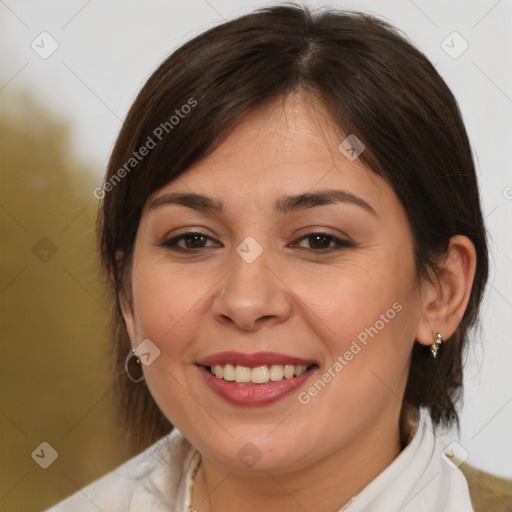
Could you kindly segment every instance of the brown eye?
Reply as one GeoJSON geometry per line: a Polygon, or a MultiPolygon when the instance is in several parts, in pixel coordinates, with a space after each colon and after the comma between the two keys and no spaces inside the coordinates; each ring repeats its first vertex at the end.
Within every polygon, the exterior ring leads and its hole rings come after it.
{"type": "Polygon", "coordinates": [[[315,252],[331,252],[349,247],[354,247],[353,243],[334,236],[327,233],[317,232],[319,233],[311,233],[302,237],[297,241],[305,240],[309,240],[309,247],[302,247],[315,252]],[[330,245],[334,242],[334,246],[330,245]]]}
{"type": "MultiPolygon", "coordinates": [[[[354,247],[353,243],[323,232],[314,232],[306,235],[302,237],[295,243],[291,246],[298,246],[298,242],[305,240],[309,240],[308,247],[299,247],[305,249],[314,252],[323,253],[327,253],[350,247],[354,247]]],[[[158,245],[177,251],[192,252],[199,252],[200,249],[211,247],[206,245],[207,241],[213,239],[205,234],[200,232],[189,232],[164,241],[158,245]],[[179,243],[183,241],[184,245],[179,243]]]]}
{"type": "Polygon", "coordinates": [[[205,242],[212,238],[200,232],[188,232],[173,238],[166,240],[159,245],[169,248],[173,250],[182,251],[196,251],[197,249],[201,249],[205,247],[205,242]],[[183,239],[185,245],[178,245],[183,239]]]}

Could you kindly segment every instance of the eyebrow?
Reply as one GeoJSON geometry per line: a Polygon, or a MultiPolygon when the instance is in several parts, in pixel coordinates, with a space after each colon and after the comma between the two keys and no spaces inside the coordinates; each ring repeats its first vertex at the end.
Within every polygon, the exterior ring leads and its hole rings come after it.
{"type": "MultiPolygon", "coordinates": [[[[324,205],[334,204],[340,202],[354,205],[362,208],[377,217],[377,213],[371,205],[361,198],[347,191],[335,189],[318,190],[314,193],[306,193],[294,195],[285,195],[275,201],[273,208],[274,213],[284,215],[296,211],[324,205]]],[[[176,192],[162,195],[154,199],[149,206],[149,211],[156,209],[165,205],[176,204],[185,206],[199,211],[220,213],[224,212],[223,203],[218,199],[195,193],[180,193],[176,192]]]]}

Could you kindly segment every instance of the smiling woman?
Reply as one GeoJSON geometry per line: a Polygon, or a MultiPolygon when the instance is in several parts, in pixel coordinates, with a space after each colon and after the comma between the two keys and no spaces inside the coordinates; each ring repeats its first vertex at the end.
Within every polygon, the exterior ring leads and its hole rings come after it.
{"type": "Polygon", "coordinates": [[[103,193],[98,228],[101,255],[112,295],[114,322],[112,357],[114,386],[122,427],[134,449],[142,453],[51,510],[89,510],[93,505],[104,512],[129,510],[222,512],[252,510],[472,512],[469,488],[460,467],[463,457],[453,440],[458,422],[456,407],[462,384],[462,353],[477,315],[488,272],[486,237],[470,145],[453,95],[427,59],[388,24],[368,15],[330,10],[311,13],[307,8],[289,5],[267,8],[217,26],[187,42],[166,59],[145,84],[129,112],[112,153],[105,179],[107,183],[188,97],[197,103],[111,190],[103,193]]]}

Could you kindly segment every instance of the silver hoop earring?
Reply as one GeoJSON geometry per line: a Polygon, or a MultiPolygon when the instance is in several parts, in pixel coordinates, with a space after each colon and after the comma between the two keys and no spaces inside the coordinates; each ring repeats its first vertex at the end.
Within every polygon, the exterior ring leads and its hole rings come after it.
{"type": "Polygon", "coordinates": [[[434,358],[436,358],[440,346],[444,341],[444,340],[441,333],[437,333],[437,336],[432,345],[430,346],[431,352],[434,358]]]}
{"type": "Polygon", "coordinates": [[[140,361],[137,357],[135,353],[135,348],[132,348],[128,354],[127,359],[126,357],[124,368],[127,375],[130,380],[135,383],[139,383],[145,379],[144,374],[141,368],[142,375],[137,379],[136,379],[131,375],[129,367],[130,360],[135,356],[138,363],[140,367],[140,361]]]}

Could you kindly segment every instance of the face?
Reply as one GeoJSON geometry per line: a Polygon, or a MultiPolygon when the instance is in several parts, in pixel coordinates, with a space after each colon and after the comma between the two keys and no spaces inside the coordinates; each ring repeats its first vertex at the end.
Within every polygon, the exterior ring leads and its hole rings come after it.
{"type": "Polygon", "coordinates": [[[151,363],[143,366],[147,386],[166,417],[192,442],[205,458],[223,468],[240,471],[272,470],[277,473],[303,468],[390,431],[396,431],[412,348],[422,315],[422,304],[415,274],[412,237],[404,211],[391,187],[358,159],[351,160],[338,147],[345,137],[334,131],[320,105],[305,100],[299,95],[293,95],[249,115],[212,154],[152,195],[145,204],[136,238],[131,273],[132,300],[124,305],[127,330],[135,345],[145,341],[151,363]],[[174,194],[201,194],[214,201],[215,209],[207,201],[180,201],[174,194]],[[258,462],[251,468],[250,457],[258,462]]]}

